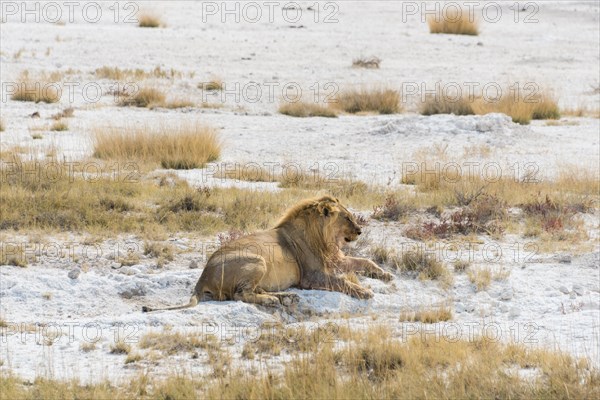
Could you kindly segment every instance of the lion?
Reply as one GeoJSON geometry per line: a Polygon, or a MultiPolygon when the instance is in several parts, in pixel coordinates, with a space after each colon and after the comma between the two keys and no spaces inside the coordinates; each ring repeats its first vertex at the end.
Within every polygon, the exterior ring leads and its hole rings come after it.
{"type": "Polygon", "coordinates": [[[268,306],[290,303],[299,300],[294,293],[281,293],[291,287],[305,289],[316,289],[340,292],[359,299],[373,298],[373,292],[348,280],[342,273],[353,272],[386,281],[391,280],[393,276],[368,259],[345,256],[341,249],[345,244],[355,241],[362,232],[352,213],[332,196],[323,197],[303,200],[289,209],[273,228],[246,236],[226,244],[217,250],[208,260],[188,304],[180,306],[158,309],[143,306],[143,311],[172,310],[190,308],[202,301],[217,300],[234,300],[268,306]]]}

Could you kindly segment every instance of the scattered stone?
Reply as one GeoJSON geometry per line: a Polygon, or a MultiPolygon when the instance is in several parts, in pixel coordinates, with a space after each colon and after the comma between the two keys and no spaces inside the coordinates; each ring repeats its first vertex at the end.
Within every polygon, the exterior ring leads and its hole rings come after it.
{"type": "Polygon", "coordinates": [[[574,293],[578,296],[583,296],[585,292],[585,289],[579,284],[575,284],[577,285],[573,285],[572,289],[574,293]]]}
{"type": "Polygon", "coordinates": [[[572,258],[571,255],[561,255],[559,256],[558,257],[558,262],[561,263],[565,264],[569,264],[572,262],[572,258]]]}
{"type": "Polygon", "coordinates": [[[124,298],[129,299],[136,296],[145,296],[147,292],[146,286],[143,284],[135,282],[137,283],[129,283],[120,287],[119,291],[119,295],[124,298]]]}
{"type": "Polygon", "coordinates": [[[506,301],[513,299],[514,291],[512,288],[506,288],[505,291],[504,289],[500,295],[501,300],[506,301]]]}
{"type": "Polygon", "coordinates": [[[570,299],[575,299],[577,296],[578,295],[574,292],[571,292],[570,295],[570,299]]]}
{"type": "Polygon", "coordinates": [[[189,265],[190,270],[191,269],[195,269],[199,268],[198,263],[194,260],[192,260],[189,265]]]}
{"type": "Polygon", "coordinates": [[[29,116],[32,118],[39,118],[41,117],[39,112],[37,111],[33,113],[29,116]]]}
{"type": "Polygon", "coordinates": [[[516,307],[512,307],[509,311],[509,316],[510,318],[514,318],[520,315],[521,313],[521,312],[520,308],[516,307]]]}
{"type": "Polygon", "coordinates": [[[75,268],[70,271],[69,270],[68,277],[71,279],[77,279],[79,276],[81,272],[82,271],[78,268],[75,268]]]}
{"type": "Polygon", "coordinates": [[[484,46],[483,42],[477,42],[477,46],[484,46]]]}
{"type": "Polygon", "coordinates": [[[136,268],[132,267],[128,267],[126,266],[119,269],[119,270],[122,274],[129,275],[135,275],[140,273],[140,270],[136,268]]]}
{"type": "Polygon", "coordinates": [[[565,294],[569,294],[570,292],[569,290],[566,286],[562,285],[559,287],[559,291],[560,291],[565,294]]]}

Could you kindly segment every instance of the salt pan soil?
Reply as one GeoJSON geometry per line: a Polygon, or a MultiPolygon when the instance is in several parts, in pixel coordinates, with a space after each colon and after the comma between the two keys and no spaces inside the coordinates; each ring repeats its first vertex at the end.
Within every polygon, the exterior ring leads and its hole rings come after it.
{"type": "MultiPolygon", "coordinates": [[[[219,127],[226,145],[219,163],[291,163],[325,172],[334,165],[335,176],[351,176],[369,182],[398,185],[402,169],[420,160],[419,154],[440,155],[463,166],[468,162],[499,165],[503,173],[521,176],[533,167],[541,178],[553,177],[565,166],[599,170],[599,119],[567,117],[557,126],[546,126],[544,121],[521,127],[502,114],[460,117],[445,115],[426,117],[410,113],[415,98],[407,99],[407,113],[390,116],[342,116],[336,119],[297,119],[277,114],[280,92],[272,99],[264,95],[256,102],[228,97],[221,108],[191,108],[180,110],[153,110],[116,107],[110,94],[93,103],[86,102],[77,88],[74,99],[75,114],[67,132],[43,132],[43,139],[33,140],[29,131],[69,104],[64,95],[59,104],[20,103],[6,99],[6,82],[13,82],[25,68],[32,73],[74,70],[69,79],[80,83],[97,82],[107,93],[115,82],[95,79],[92,71],[105,65],[150,70],[158,66],[183,72],[181,78],[149,80],[172,95],[203,101],[196,83],[217,76],[226,83],[275,82],[281,87],[296,81],[307,91],[311,85],[335,82],[342,88],[352,85],[385,85],[399,88],[407,81],[434,87],[435,82],[536,82],[554,88],[563,107],[599,107],[599,5],[594,2],[540,2],[537,24],[515,23],[508,5],[502,7],[505,16],[499,22],[484,24],[478,37],[431,35],[417,16],[402,22],[400,2],[340,2],[336,24],[313,23],[312,16],[293,24],[278,18],[253,24],[209,20],[203,24],[198,3],[140,3],[142,9],[158,10],[168,27],[142,30],[133,24],[112,24],[112,17],[91,25],[76,15],[76,22],[61,25],[10,21],[0,24],[1,44],[2,116],[7,128],[1,135],[2,150],[19,145],[43,156],[51,148],[67,160],[85,159],[92,154],[90,133],[95,127],[135,125],[193,120],[219,127]],[[350,69],[353,57],[373,54],[383,59],[381,70],[350,69]],[[469,151],[482,146],[491,149],[485,154],[469,151]],[[28,117],[37,110],[42,120],[28,117]]],[[[257,327],[268,320],[314,327],[329,323],[362,328],[383,323],[405,338],[429,329],[446,338],[479,334],[567,351],[598,362],[600,343],[600,258],[598,213],[581,216],[590,237],[592,252],[534,252],[522,238],[508,235],[498,242],[483,235],[475,252],[457,254],[463,258],[472,255],[474,265],[511,273],[504,281],[493,281],[488,290],[477,292],[464,274],[455,273],[455,283],[446,291],[437,283],[397,274],[391,284],[363,278],[361,282],[375,291],[373,300],[359,301],[338,293],[293,290],[301,299],[296,310],[270,310],[239,302],[205,303],[188,310],[141,314],[141,304],[166,305],[185,303],[202,270],[208,238],[174,234],[169,240],[181,253],[163,268],[156,268],[156,261],[142,257],[138,265],[122,267],[114,258],[115,249],[144,246],[139,238],[124,236],[99,243],[103,251],[88,257],[55,257],[42,253],[29,268],[0,267],[0,312],[5,322],[0,351],[1,368],[26,378],[43,377],[119,380],[142,369],[165,374],[175,370],[202,374],[208,371],[205,353],[195,360],[183,355],[125,365],[124,356],[108,354],[116,333],[133,344],[146,332],[168,326],[180,331],[216,333],[235,360],[249,368],[279,368],[288,355],[246,362],[239,357],[246,337],[235,332],[236,327],[257,327]],[[455,315],[451,322],[426,325],[399,323],[399,311],[450,303],[455,315]],[[83,353],[80,344],[98,338],[96,349],[83,353]],[[16,324],[42,324],[47,328],[26,326],[23,333],[14,333],[16,324]],[[67,274],[77,268],[83,271],[73,280],[67,274]],[[64,335],[49,342],[59,326],[64,335]]],[[[401,250],[408,243],[401,224],[372,221],[366,231],[370,242],[401,250]]],[[[213,178],[214,165],[204,170],[176,171],[193,184],[253,187],[262,190],[278,190],[274,184],[240,182],[213,178]]],[[[86,248],[84,236],[73,233],[47,235],[41,243],[79,243],[80,250],[86,248]]],[[[32,242],[37,239],[5,232],[4,241],[32,242]]],[[[305,13],[310,3],[300,2],[305,13]]],[[[102,11],[110,15],[107,2],[102,11]]]]}

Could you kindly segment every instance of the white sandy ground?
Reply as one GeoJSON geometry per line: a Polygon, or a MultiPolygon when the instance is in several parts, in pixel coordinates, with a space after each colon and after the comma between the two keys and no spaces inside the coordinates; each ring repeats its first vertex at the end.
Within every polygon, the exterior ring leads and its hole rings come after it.
{"type": "MultiPolygon", "coordinates": [[[[279,17],[272,23],[222,23],[214,18],[203,24],[198,3],[144,3],[141,8],[160,11],[168,27],[154,30],[141,29],[132,24],[113,24],[110,17],[92,25],[79,18],[64,25],[20,23],[10,19],[0,25],[0,78],[2,82],[2,118],[8,127],[1,135],[2,151],[16,145],[37,151],[40,159],[51,149],[66,160],[85,160],[92,152],[90,132],[96,127],[199,121],[219,128],[226,145],[219,163],[292,164],[340,177],[350,175],[369,182],[396,185],[403,169],[421,161],[420,154],[457,161],[463,169],[472,161],[491,173],[498,164],[503,174],[522,177],[533,168],[540,178],[551,177],[566,165],[598,171],[600,155],[599,119],[565,117],[562,122],[576,125],[547,126],[539,121],[523,128],[502,115],[458,117],[445,115],[424,117],[411,113],[389,116],[342,116],[336,119],[313,118],[297,119],[276,114],[282,87],[297,81],[307,93],[312,85],[334,83],[343,88],[352,85],[385,85],[401,89],[408,81],[432,89],[436,82],[481,83],[535,82],[554,88],[563,107],[600,106],[598,88],[600,63],[599,8],[597,2],[541,2],[535,24],[515,23],[508,5],[503,6],[505,18],[494,24],[485,24],[479,37],[432,36],[416,15],[402,23],[400,2],[339,2],[338,24],[312,23],[312,16],[292,25],[279,17]],[[67,80],[81,84],[97,82],[106,93],[114,82],[95,79],[91,72],[104,65],[151,70],[157,66],[184,72],[184,78],[151,80],[171,95],[203,100],[196,83],[218,76],[228,85],[255,83],[278,83],[274,99],[264,94],[258,102],[228,97],[221,109],[150,110],[115,107],[112,97],[105,94],[98,103],[86,103],[77,89],[74,102],[75,112],[67,132],[43,132],[43,139],[32,140],[30,129],[50,123],[49,117],[70,104],[65,97],[51,105],[5,101],[7,87],[25,68],[31,73],[76,70],[67,80]],[[375,55],[383,59],[381,70],[350,69],[352,58],[375,55]],[[490,154],[471,154],[481,144],[490,148],[490,154]],[[35,111],[40,111],[41,119],[28,118],[35,111]],[[18,60],[12,55],[24,49],[18,60]]],[[[192,375],[208,373],[205,351],[196,360],[184,355],[124,366],[124,356],[107,354],[117,331],[134,344],[144,332],[168,327],[193,332],[217,332],[225,340],[237,326],[256,327],[266,320],[315,326],[332,323],[362,328],[383,323],[404,337],[418,334],[415,329],[435,330],[448,340],[458,331],[468,338],[470,331],[494,336],[499,329],[502,339],[560,349],[598,361],[600,344],[600,258],[598,213],[581,217],[585,222],[594,251],[580,255],[531,252],[523,238],[508,236],[483,250],[487,237],[474,253],[474,265],[511,271],[506,281],[494,281],[488,290],[477,292],[464,274],[455,274],[455,282],[447,292],[434,283],[397,275],[391,284],[363,279],[377,293],[371,301],[359,301],[337,293],[297,291],[302,301],[294,312],[269,310],[238,302],[206,303],[190,310],[141,314],[140,306],[185,303],[201,271],[206,245],[215,239],[174,235],[170,240],[182,253],[163,269],[155,268],[156,261],[142,257],[138,266],[122,267],[109,255],[133,242],[139,250],[144,245],[134,237],[123,237],[101,243],[103,253],[99,257],[79,234],[49,235],[41,243],[55,243],[64,250],[76,242],[79,257],[52,257],[50,246],[28,269],[6,266],[0,268],[0,315],[9,323],[0,339],[0,367],[27,378],[42,376],[117,381],[144,369],[160,374],[176,371],[192,375]],[[448,303],[455,310],[452,322],[423,326],[398,322],[399,311],[448,303]],[[13,334],[16,322],[45,324],[48,328],[24,335],[13,334]],[[66,335],[74,322],[72,342],[64,335],[49,346],[45,341],[57,324],[66,335]],[[100,340],[96,350],[83,353],[79,345],[96,337],[96,326],[100,340]],[[84,267],[78,280],[66,277],[74,267],[84,267]],[[201,269],[188,269],[191,261],[196,259],[201,269]],[[502,257],[490,256],[497,243],[502,257]]],[[[276,191],[276,185],[212,179],[214,165],[205,170],[177,171],[180,176],[200,185],[236,185],[276,191]]],[[[402,225],[370,222],[368,239],[402,251],[402,225]]],[[[235,345],[222,342],[241,366],[249,369],[280,368],[287,355],[248,362],[240,360],[243,337],[235,345]]],[[[8,234],[4,243],[35,242],[35,238],[8,234]]],[[[415,96],[408,98],[406,108],[412,110],[415,96]]],[[[451,266],[452,251],[443,258],[451,266]]],[[[310,3],[300,2],[305,11],[310,3]]]]}

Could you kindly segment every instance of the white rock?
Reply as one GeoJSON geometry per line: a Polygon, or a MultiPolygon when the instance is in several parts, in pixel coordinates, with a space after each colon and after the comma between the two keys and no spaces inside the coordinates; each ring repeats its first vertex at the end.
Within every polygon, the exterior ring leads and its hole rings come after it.
{"type": "Polygon", "coordinates": [[[514,294],[514,290],[511,288],[506,288],[505,291],[504,289],[500,295],[501,300],[507,301],[512,299],[514,294]]]}
{"type": "Polygon", "coordinates": [[[194,260],[192,260],[189,265],[189,268],[192,269],[197,269],[199,267],[197,262],[194,260]]]}
{"type": "Polygon", "coordinates": [[[509,316],[510,318],[514,318],[520,315],[521,313],[521,312],[520,308],[516,307],[512,307],[509,311],[509,316]]]}
{"type": "Polygon", "coordinates": [[[572,289],[574,293],[579,296],[583,296],[585,292],[585,289],[580,284],[576,284],[574,285],[573,285],[572,289]]]}
{"type": "Polygon", "coordinates": [[[560,291],[565,294],[569,294],[570,292],[569,290],[566,286],[562,285],[559,287],[559,291],[560,291]]]}
{"type": "Polygon", "coordinates": [[[75,268],[70,271],[69,270],[68,277],[71,279],[77,279],[79,276],[81,272],[82,271],[78,268],[75,268]]]}

